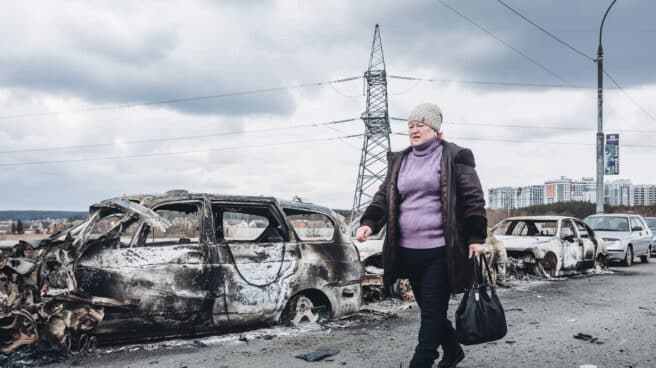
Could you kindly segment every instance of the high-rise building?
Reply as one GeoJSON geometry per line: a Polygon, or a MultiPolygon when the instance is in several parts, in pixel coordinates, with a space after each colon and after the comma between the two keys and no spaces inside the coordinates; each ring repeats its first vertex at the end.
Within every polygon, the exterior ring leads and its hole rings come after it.
{"type": "MultiPolygon", "coordinates": [[[[548,204],[560,202],[577,201],[596,202],[596,182],[594,178],[584,177],[577,181],[566,177],[545,181],[543,185],[532,185],[521,187],[504,187],[492,188],[488,190],[489,198],[488,206],[493,209],[509,209],[522,208],[542,204],[548,204]]],[[[619,179],[604,183],[605,205],[616,206],[656,205],[656,184],[631,185],[631,179],[619,179]]]]}
{"type": "Polygon", "coordinates": [[[531,185],[522,187],[516,189],[516,193],[517,199],[516,204],[517,208],[521,208],[543,204],[544,200],[544,189],[543,185],[531,185]]]}
{"type": "Polygon", "coordinates": [[[580,180],[576,180],[572,181],[572,201],[584,201],[594,203],[596,202],[596,182],[595,178],[591,177],[584,177],[580,180]]]}
{"type": "Polygon", "coordinates": [[[566,202],[572,200],[572,179],[562,176],[558,179],[554,179],[545,181],[544,186],[544,204],[547,204],[559,202],[566,202]]]}
{"type": "Polygon", "coordinates": [[[498,187],[496,188],[490,188],[488,191],[488,207],[494,209],[511,209],[516,208],[517,202],[517,192],[516,188],[510,187],[498,187]]]}
{"type": "Polygon", "coordinates": [[[619,180],[612,181],[605,183],[604,187],[605,197],[605,204],[613,206],[633,206],[634,202],[632,186],[630,179],[617,179],[619,180]]]}
{"type": "Polygon", "coordinates": [[[656,185],[650,184],[644,184],[642,185],[633,185],[633,193],[634,205],[638,206],[639,205],[656,205],[656,185]]]}

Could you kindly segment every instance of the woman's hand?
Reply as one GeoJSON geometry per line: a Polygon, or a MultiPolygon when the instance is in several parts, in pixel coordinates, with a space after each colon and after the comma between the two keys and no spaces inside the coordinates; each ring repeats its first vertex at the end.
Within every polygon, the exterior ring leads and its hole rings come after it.
{"type": "Polygon", "coordinates": [[[485,245],[480,243],[473,243],[469,245],[469,258],[470,258],[474,255],[479,256],[485,253],[485,245]]]}
{"type": "Polygon", "coordinates": [[[368,226],[362,226],[357,229],[356,234],[356,240],[360,242],[362,242],[366,241],[368,237],[372,234],[372,229],[368,226]]]}

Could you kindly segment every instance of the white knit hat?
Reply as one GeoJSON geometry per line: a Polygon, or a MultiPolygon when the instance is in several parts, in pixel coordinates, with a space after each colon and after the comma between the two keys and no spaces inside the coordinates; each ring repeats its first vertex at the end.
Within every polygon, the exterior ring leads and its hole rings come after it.
{"type": "Polygon", "coordinates": [[[427,125],[437,132],[440,132],[440,128],[442,123],[443,118],[441,110],[439,106],[435,104],[429,103],[422,103],[414,108],[410,114],[408,120],[410,122],[414,121],[417,122],[421,122],[427,125]]]}

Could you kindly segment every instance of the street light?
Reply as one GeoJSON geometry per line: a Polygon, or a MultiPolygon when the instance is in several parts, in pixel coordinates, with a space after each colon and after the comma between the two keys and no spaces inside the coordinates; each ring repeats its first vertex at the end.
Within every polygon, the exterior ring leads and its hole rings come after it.
{"type": "Polygon", "coordinates": [[[603,121],[603,59],[602,34],[604,23],[609,12],[617,0],[613,0],[604,14],[601,24],[599,34],[599,43],[597,57],[596,61],[597,65],[597,73],[598,89],[597,93],[598,101],[598,121],[597,140],[596,144],[597,152],[596,159],[597,157],[596,167],[597,171],[596,190],[596,213],[603,213],[604,209],[605,196],[604,193],[604,144],[603,121]]]}

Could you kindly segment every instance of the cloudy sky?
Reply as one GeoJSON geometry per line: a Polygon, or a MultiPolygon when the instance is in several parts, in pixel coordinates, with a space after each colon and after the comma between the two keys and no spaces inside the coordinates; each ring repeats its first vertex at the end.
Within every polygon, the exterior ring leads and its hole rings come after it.
{"type": "MultiPolygon", "coordinates": [[[[388,80],[390,116],[403,117],[419,102],[435,102],[445,111],[445,138],[473,149],[484,187],[529,185],[560,176],[595,176],[596,90],[596,57],[599,25],[610,0],[504,1],[509,5],[578,50],[580,55],[536,29],[494,0],[360,1],[48,1],[4,2],[0,5],[1,43],[0,72],[0,209],[51,209],[84,210],[93,202],[122,194],[151,193],[183,188],[193,191],[238,194],[273,195],[288,199],[295,195],[335,208],[351,208],[363,138],[340,138],[363,133],[363,123],[357,119],[365,107],[362,79],[338,83],[313,83],[362,76],[367,67],[374,27],[380,23],[387,74],[441,80],[437,82],[388,80]],[[355,120],[326,126],[327,121],[355,120]]],[[[656,88],[654,2],[647,0],[619,0],[610,12],[604,30],[605,68],[623,89],[605,79],[605,133],[621,133],[621,177],[637,183],[656,183],[656,172],[650,163],[656,158],[656,88]]],[[[407,147],[407,136],[392,135],[392,149],[407,147]]],[[[405,123],[392,121],[393,132],[404,132],[405,123]]]]}

